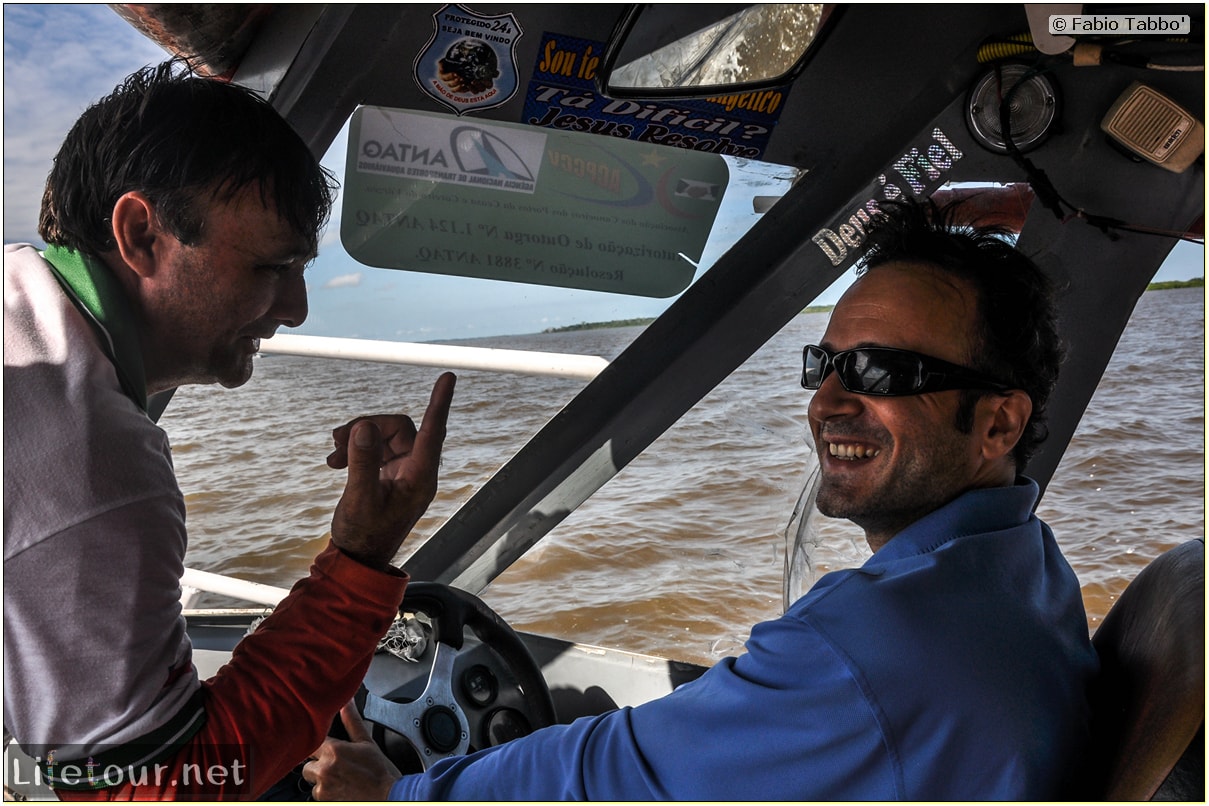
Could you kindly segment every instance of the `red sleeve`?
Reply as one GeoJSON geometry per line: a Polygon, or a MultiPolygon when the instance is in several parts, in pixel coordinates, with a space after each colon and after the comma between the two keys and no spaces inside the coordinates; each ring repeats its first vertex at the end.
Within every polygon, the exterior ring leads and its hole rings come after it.
{"type": "Polygon", "coordinates": [[[313,563],[309,576],[298,582],[267,619],[236,646],[231,659],[214,677],[202,683],[206,715],[205,724],[174,758],[136,774],[134,783],[92,792],[58,792],[64,799],[251,799],[261,795],[320,745],[339,709],[353,697],[362,680],[378,642],[398,611],[408,578],[401,570],[393,574],[367,568],[330,544],[313,563]]]}

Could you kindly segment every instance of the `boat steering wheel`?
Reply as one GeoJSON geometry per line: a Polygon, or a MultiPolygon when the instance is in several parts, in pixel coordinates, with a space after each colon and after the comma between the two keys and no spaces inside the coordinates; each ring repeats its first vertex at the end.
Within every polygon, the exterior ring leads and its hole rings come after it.
{"type": "MultiPolygon", "coordinates": [[[[412,746],[424,770],[442,758],[466,754],[468,750],[491,746],[556,722],[552,696],[536,662],[513,629],[478,598],[462,590],[434,582],[409,582],[399,612],[428,614],[433,630],[431,643],[418,660],[428,665],[427,683],[419,696],[406,697],[397,686],[400,676],[416,681],[421,671],[415,665],[385,653],[376,654],[357,702],[364,718],[402,737],[412,746]],[[465,642],[467,627],[481,643],[465,642]]],[[[372,731],[380,746],[397,764],[398,742],[385,731],[372,731]]]]}

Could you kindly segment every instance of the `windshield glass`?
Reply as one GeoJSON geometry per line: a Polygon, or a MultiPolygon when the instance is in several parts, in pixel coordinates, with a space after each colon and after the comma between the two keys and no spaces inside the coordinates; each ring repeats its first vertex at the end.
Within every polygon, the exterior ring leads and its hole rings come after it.
{"type": "MultiPolygon", "coordinates": [[[[809,394],[798,385],[802,344],[820,342],[830,313],[827,305],[804,311],[677,423],[482,592],[484,600],[519,630],[705,664],[742,652],[751,625],[782,613],[787,549],[799,572],[787,581],[798,591],[826,572],[859,564],[869,549],[852,525],[818,517],[790,520],[815,463],[805,417],[809,394]]],[[[422,411],[437,369],[264,354],[258,361],[254,382],[235,390],[201,387],[182,388],[164,418],[190,514],[189,566],[281,586],[301,577],[322,545],[344,477],[323,465],[333,426],[370,410],[422,411]],[[256,429],[238,426],[253,411],[256,429]]],[[[339,245],[339,209],[317,262],[307,273],[313,311],[301,333],[616,357],[673,301],[523,283],[370,268],[355,262],[339,245]]],[[[1203,398],[1184,389],[1155,390],[1156,376],[1144,384],[1118,383],[1094,400],[1044,502],[1045,514],[1085,583],[1093,627],[1125,582],[1132,557],[1146,557],[1146,491],[1123,497],[1112,491],[1131,476],[1113,477],[1118,430],[1104,427],[1120,410],[1148,410],[1140,394],[1187,400],[1192,409],[1175,407],[1161,427],[1186,449],[1152,472],[1150,489],[1196,487],[1161,499],[1173,535],[1203,532],[1203,509],[1187,502],[1203,501],[1203,398]],[[1084,524],[1107,519],[1105,530],[1088,530],[1084,524]],[[1096,538],[1112,532],[1111,546],[1096,538]]],[[[584,387],[585,380],[460,370],[438,497],[403,549],[413,553],[584,387]]],[[[1144,366],[1148,345],[1166,340],[1189,348],[1182,360],[1203,368],[1203,299],[1194,288],[1146,294],[1139,307],[1140,331],[1130,328],[1122,341],[1122,366],[1144,366]]],[[[727,157],[728,187],[694,279],[740,236],[793,180],[790,169],[727,157]]],[[[323,161],[342,175],[347,137],[342,135],[323,161]]],[[[1203,265],[1202,248],[1178,247],[1172,261],[1203,265]]],[[[832,304],[852,277],[846,275],[818,301],[832,304]]],[[[234,603],[209,595],[202,604],[234,603]]]]}

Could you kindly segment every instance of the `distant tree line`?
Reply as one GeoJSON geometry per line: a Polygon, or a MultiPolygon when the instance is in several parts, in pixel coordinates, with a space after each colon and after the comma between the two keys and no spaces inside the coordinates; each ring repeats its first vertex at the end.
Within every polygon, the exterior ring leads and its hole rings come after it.
{"type": "Polygon", "coordinates": [[[1148,284],[1147,291],[1159,290],[1163,290],[1175,288],[1204,287],[1204,277],[1199,277],[1188,280],[1174,281],[1165,281],[1148,284]]]}
{"type": "MultiPolygon", "coordinates": [[[[559,333],[599,329],[640,326],[645,326],[653,322],[655,318],[636,318],[634,319],[616,320],[594,323],[584,323],[554,328],[545,329],[541,333],[559,333]]],[[[1147,291],[1162,290],[1177,288],[1204,287],[1204,276],[1187,280],[1154,282],[1148,285],[1147,291]]],[[[823,313],[831,311],[834,306],[830,305],[820,305],[806,307],[801,313],[823,313]]]]}
{"type": "Polygon", "coordinates": [[[655,318],[634,318],[636,319],[617,320],[595,323],[582,323],[561,327],[544,329],[541,333],[559,333],[598,329],[638,326],[644,326],[653,322],[655,318]]]}

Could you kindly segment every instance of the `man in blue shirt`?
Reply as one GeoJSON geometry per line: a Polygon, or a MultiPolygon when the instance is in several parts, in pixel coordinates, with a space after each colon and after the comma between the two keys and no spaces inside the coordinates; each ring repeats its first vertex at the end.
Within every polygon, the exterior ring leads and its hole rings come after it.
{"type": "Polygon", "coordinates": [[[860,568],[827,574],[780,618],[754,627],[744,655],[723,660],[699,679],[656,701],[557,726],[479,753],[438,763],[421,775],[400,776],[375,747],[354,711],[345,709],[352,742],[327,740],[303,770],[320,799],[597,800],[887,800],[1052,799],[1061,795],[1088,736],[1087,688],[1097,669],[1077,581],[1048,528],[1032,513],[1039,487],[1020,473],[1044,433],[1045,407],[1062,357],[1048,284],[1039,270],[996,233],[955,226],[931,206],[898,205],[877,221],[864,271],[836,306],[822,343],[805,347],[802,385],[814,391],[808,417],[822,466],[817,506],[826,515],[847,518],[863,528],[874,555],[860,568]]]}

